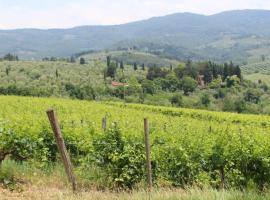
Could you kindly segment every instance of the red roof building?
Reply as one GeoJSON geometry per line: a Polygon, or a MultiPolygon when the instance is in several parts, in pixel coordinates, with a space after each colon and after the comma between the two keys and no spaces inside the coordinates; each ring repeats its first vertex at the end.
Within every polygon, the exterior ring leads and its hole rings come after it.
{"type": "Polygon", "coordinates": [[[123,83],[114,81],[112,81],[111,85],[114,87],[127,86],[129,85],[127,83],[123,83]]]}

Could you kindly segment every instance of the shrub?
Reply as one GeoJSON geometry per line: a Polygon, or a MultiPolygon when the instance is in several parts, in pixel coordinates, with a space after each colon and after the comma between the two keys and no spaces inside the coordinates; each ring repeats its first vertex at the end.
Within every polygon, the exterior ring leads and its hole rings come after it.
{"type": "Polygon", "coordinates": [[[93,155],[96,159],[95,158],[95,163],[101,168],[106,171],[109,178],[108,180],[112,180],[113,184],[116,184],[117,186],[131,188],[137,183],[143,179],[144,169],[144,163],[145,159],[143,151],[144,149],[142,143],[135,141],[124,141],[120,131],[117,127],[113,127],[104,133],[106,134],[94,140],[93,145],[94,149],[93,151],[93,155]]]}
{"type": "Polygon", "coordinates": [[[179,107],[183,105],[183,96],[182,95],[178,93],[178,94],[173,95],[170,100],[171,100],[171,104],[176,106],[180,106],[179,107]]]}

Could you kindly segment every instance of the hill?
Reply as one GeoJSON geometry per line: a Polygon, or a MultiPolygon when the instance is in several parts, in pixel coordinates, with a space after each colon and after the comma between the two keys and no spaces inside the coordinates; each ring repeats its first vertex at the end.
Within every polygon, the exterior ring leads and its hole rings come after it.
{"type": "Polygon", "coordinates": [[[67,56],[83,51],[135,47],[143,50],[147,52],[151,52],[183,60],[190,58],[196,60],[210,60],[221,62],[232,60],[239,63],[247,62],[250,59],[255,60],[260,58],[263,51],[269,57],[270,31],[270,11],[264,10],[240,10],[238,11],[230,11],[208,16],[189,13],[179,13],[121,25],[109,26],[85,26],[68,29],[58,29],[40,30],[36,29],[0,30],[0,55],[10,52],[18,54],[21,57],[26,59],[37,58],[48,56],[56,56],[60,57],[67,56]]]}

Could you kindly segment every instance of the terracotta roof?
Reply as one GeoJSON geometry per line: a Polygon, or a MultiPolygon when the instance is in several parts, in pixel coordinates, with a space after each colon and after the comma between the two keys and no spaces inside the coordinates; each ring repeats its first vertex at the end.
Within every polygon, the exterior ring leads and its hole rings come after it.
{"type": "Polygon", "coordinates": [[[112,81],[111,85],[115,87],[124,86],[128,86],[128,84],[127,83],[123,83],[114,81],[112,81]]]}

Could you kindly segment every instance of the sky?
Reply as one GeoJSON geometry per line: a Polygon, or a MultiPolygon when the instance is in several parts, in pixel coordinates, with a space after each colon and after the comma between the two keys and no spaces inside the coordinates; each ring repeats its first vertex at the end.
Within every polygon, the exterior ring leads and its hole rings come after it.
{"type": "Polygon", "coordinates": [[[246,9],[266,9],[270,10],[270,0],[0,0],[0,29],[31,28],[40,28],[44,29],[51,28],[68,28],[83,25],[105,25],[120,24],[150,18],[156,16],[161,16],[174,13],[187,12],[209,15],[229,10],[246,9]]]}

